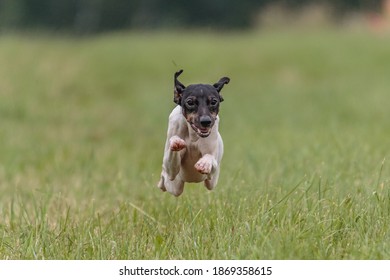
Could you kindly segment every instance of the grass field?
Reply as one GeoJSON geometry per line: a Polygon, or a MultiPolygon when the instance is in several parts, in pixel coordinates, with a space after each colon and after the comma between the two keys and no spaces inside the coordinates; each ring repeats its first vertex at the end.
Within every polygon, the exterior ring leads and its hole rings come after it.
{"type": "Polygon", "coordinates": [[[390,170],[388,161],[390,146],[390,36],[381,36],[365,32],[325,29],[320,31],[268,31],[237,34],[189,33],[124,33],[85,38],[9,35],[0,38],[0,259],[390,259],[390,170]],[[187,184],[183,196],[176,198],[155,188],[161,169],[168,115],[173,107],[173,73],[183,67],[181,79],[183,83],[213,83],[226,74],[232,82],[224,88],[220,129],[225,145],[220,181],[215,191],[209,192],[200,184],[187,184]]]}

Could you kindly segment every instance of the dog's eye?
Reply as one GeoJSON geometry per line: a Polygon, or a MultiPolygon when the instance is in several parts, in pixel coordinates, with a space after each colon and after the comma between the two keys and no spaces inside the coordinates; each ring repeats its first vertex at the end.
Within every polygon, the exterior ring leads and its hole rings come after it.
{"type": "Polygon", "coordinates": [[[216,106],[218,103],[219,102],[215,99],[213,99],[210,101],[210,105],[212,106],[216,106]]]}
{"type": "Polygon", "coordinates": [[[196,106],[195,105],[195,103],[193,99],[189,99],[187,100],[186,101],[186,105],[191,108],[192,107],[196,106]]]}

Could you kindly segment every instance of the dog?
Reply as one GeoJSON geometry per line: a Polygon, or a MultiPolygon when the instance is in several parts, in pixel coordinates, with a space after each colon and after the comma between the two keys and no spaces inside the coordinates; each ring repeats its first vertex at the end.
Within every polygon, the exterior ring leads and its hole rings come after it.
{"type": "Polygon", "coordinates": [[[229,83],[230,79],[226,77],[221,78],[218,82],[212,85],[208,84],[193,84],[185,86],[177,80],[183,69],[174,74],[174,101],[177,105],[173,110],[169,116],[168,128],[163,159],[161,178],[157,186],[163,191],[167,191],[177,197],[183,193],[185,182],[204,182],[205,187],[209,190],[213,190],[218,182],[220,170],[220,165],[224,150],[222,138],[218,130],[219,118],[219,106],[223,99],[220,93],[225,84],[229,83]]]}

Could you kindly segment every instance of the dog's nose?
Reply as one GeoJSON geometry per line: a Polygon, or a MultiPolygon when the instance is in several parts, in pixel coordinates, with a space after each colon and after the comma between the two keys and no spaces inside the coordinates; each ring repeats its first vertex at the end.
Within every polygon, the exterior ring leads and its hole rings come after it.
{"type": "Polygon", "coordinates": [[[210,117],[208,116],[201,116],[200,118],[200,122],[203,127],[209,127],[211,125],[212,121],[210,117]]]}

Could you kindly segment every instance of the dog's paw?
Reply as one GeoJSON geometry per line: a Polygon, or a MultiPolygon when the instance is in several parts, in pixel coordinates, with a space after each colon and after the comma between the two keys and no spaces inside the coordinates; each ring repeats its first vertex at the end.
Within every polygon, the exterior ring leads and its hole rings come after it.
{"type": "Polygon", "coordinates": [[[197,171],[202,174],[210,174],[212,170],[212,165],[213,167],[212,161],[210,158],[206,157],[202,157],[194,166],[197,171]]]}
{"type": "Polygon", "coordinates": [[[173,151],[179,151],[185,148],[186,146],[186,144],[184,140],[177,136],[172,136],[170,139],[170,150],[173,151]]]}

